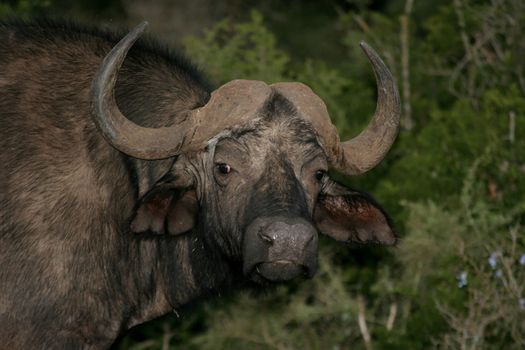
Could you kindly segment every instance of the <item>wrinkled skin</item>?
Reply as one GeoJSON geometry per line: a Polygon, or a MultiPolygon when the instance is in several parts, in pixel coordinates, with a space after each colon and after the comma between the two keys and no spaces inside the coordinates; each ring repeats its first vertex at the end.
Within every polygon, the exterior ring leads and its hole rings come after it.
{"type": "MultiPolygon", "coordinates": [[[[382,209],[366,195],[346,188],[332,181],[326,173],[327,161],[314,132],[285,98],[275,95],[255,117],[256,123],[240,126],[211,140],[207,149],[165,160],[147,161],[132,158],[117,151],[99,134],[90,114],[89,86],[98,65],[115,42],[115,37],[82,30],[45,25],[27,29],[9,25],[0,27],[0,87],[0,164],[0,320],[0,349],[35,349],[108,348],[124,330],[201,298],[241,285],[248,280],[266,284],[315,274],[318,234],[323,234],[344,242],[395,244],[396,238],[382,209]]],[[[155,126],[174,124],[181,112],[205,104],[210,91],[199,75],[182,63],[140,43],[130,53],[120,73],[116,96],[118,104],[126,116],[142,125],[155,126]]]]}

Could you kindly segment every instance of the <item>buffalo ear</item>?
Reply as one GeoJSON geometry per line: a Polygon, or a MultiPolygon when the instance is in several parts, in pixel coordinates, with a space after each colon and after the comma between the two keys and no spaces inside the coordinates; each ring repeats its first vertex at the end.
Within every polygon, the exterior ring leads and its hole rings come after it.
{"type": "Polygon", "coordinates": [[[140,200],[134,214],[131,223],[131,231],[137,233],[148,233],[178,235],[189,231],[195,226],[198,209],[198,205],[195,190],[191,189],[171,188],[167,186],[161,186],[158,188],[154,188],[140,200]]]}
{"type": "Polygon", "coordinates": [[[324,190],[319,196],[314,212],[314,219],[320,232],[338,241],[357,243],[372,243],[390,245],[394,245],[397,241],[397,237],[391,225],[387,215],[375,201],[370,196],[365,193],[349,189],[329,179],[324,190]]]}

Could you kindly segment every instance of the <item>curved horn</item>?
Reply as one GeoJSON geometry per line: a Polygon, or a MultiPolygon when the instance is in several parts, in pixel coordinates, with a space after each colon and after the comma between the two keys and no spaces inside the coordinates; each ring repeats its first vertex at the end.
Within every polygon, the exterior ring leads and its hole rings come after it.
{"type": "Polygon", "coordinates": [[[110,52],[104,59],[94,78],[91,90],[93,115],[96,123],[106,139],[117,149],[131,156],[142,159],[162,159],[178,154],[184,140],[184,128],[175,127],[148,128],[137,125],[124,116],[119,109],[115,100],[114,90],[119,70],[130,48],[147,27],[148,22],[142,22],[123,38],[110,52]]]}
{"type": "Polygon", "coordinates": [[[133,44],[144,31],[148,23],[143,22],[126,35],[110,52],[103,61],[99,70],[96,74],[91,89],[93,115],[97,125],[109,143],[121,152],[136,158],[150,160],[169,158],[188,151],[195,151],[204,149],[209,139],[225,130],[246,122],[254,118],[261,107],[271,94],[271,90],[265,83],[258,81],[236,80],[229,82],[213,92],[206,105],[187,112],[178,118],[176,126],[155,128],[143,127],[134,123],[125,117],[119,109],[115,100],[114,91],[118,73],[128,51],[133,44]]]}
{"type": "Polygon", "coordinates": [[[391,147],[398,133],[400,114],[400,105],[398,92],[393,78],[387,67],[371,47],[362,41],[361,46],[372,64],[375,74],[378,87],[378,99],[375,113],[367,128],[356,137],[341,144],[337,130],[331,122],[325,103],[307,86],[301,83],[281,83],[273,84],[272,88],[292,102],[299,113],[310,122],[319,135],[321,144],[325,151],[329,160],[330,167],[347,175],[357,175],[365,172],[379,163],[391,147]]]}
{"type": "Polygon", "coordinates": [[[336,169],[348,175],[355,175],[363,173],[377,165],[385,156],[393,144],[399,131],[400,113],[400,100],[398,91],[394,80],[390,72],[384,63],[375,51],[365,42],[361,42],[360,46],[367,56],[372,65],[375,74],[378,92],[378,96],[375,114],[365,130],[354,138],[341,144],[343,155],[337,165],[336,169]]]}

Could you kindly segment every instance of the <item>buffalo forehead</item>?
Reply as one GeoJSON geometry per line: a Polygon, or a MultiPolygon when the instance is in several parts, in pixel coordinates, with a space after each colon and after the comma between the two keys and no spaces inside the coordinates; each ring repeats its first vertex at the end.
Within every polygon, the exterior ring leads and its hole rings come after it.
{"type": "Polygon", "coordinates": [[[304,84],[296,82],[280,82],[270,86],[274,91],[280,94],[293,104],[299,113],[315,124],[317,123],[325,123],[330,121],[327,109],[325,104],[321,98],[313,92],[311,88],[304,84]]]}
{"type": "Polygon", "coordinates": [[[292,103],[303,119],[310,123],[316,132],[321,138],[321,144],[330,158],[340,153],[340,142],[337,130],[331,122],[327,108],[323,100],[311,90],[311,88],[304,84],[295,82],[282,82],[271,85],[272,88],[292,103]]]}
{"type": "MultiPolygon", "coordinates": [[[[277,94],[283,96],[294,108],[302,119],[312,126],[319,133],[318,127],[324,128],[332,126],[324,102],[306,85],[299,83],[280,83],[269,85],[262,81],[250,80],[234,80],[225,84],[213,92],[209,102],[197,112],[202,116],[201,129],[206,130],[208,122],[218,121],[226,125],[232,125],[236,129],[252,128],[263,115],[264,109],[277,94]]],[[[206,135],[210,139],[218,135],[206,135]]]]}
{"type": "Polygon", "coordinates": [[[261,81],[247,80],[234,80],[225,84],[213,92],[209,101],[205,106],[200,108],[198,112],[202,113],[204,123],[203,127],[206,127],[206,121],[214,121],[216,120],[225,125],[236,125],[251,121],[257,113],[264,105],[270,97],[272,92],[269,86],[265,83],[261,81]]]}

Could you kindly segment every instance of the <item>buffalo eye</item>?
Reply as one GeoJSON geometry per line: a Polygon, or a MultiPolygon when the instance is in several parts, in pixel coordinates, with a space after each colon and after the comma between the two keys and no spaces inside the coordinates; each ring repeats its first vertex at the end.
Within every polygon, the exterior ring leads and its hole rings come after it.
{"type": "Polygon", "coordinates": [[[226,175],[230,173],[232,169],[230,168],[232,167],[227,164],[223,163],[219,163],[218,165],[217,163],[217,168],[221,174],[222,174],[226,175]]]}
{"type": "Polygon", "coordinates": [[[322,181],[326,173],[326,171],[321,169],[316,171],[315,176],[316,180],[320,182],[321,181],[322,181]]]}

